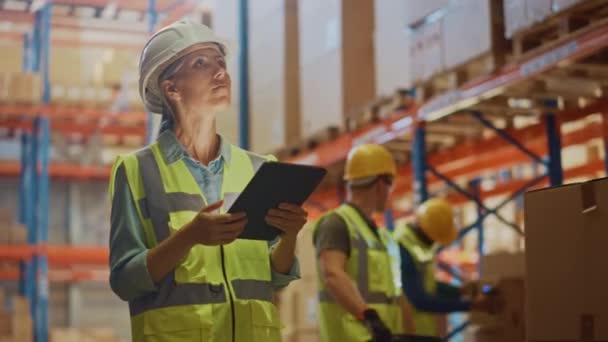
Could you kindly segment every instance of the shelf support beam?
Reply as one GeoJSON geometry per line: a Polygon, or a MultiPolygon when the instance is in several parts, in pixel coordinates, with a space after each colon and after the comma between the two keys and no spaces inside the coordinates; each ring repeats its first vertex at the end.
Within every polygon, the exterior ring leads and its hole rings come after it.
{"type": "Polygon", "coordinates": [[[412,153],[412,163],[414,179],[413,190],[414,188],[414,201],[415,205],[419,205],[428,199],[429,197],[426,174],[427,167],[426,148],[426,129],[423,122],[417,122],[414,128],[414,139],[412,153]]]}
{"type": "Polygon", "coordinates": [[[548,159],[547,168],[551,186],[561,185],[563,182],[563,173],[561,157],[561,133],[560,124],[554,113],[549,113],[544,116],[546,130],[548,149],[548,159]]]}

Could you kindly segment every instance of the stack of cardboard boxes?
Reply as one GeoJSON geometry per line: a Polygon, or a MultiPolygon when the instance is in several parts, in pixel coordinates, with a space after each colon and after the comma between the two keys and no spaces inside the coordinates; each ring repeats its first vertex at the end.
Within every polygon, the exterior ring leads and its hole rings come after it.
{"type": "Polygon", "coordinates": [[[19,296],[12,297],[10,308],[13,308],[9,311],[5,311],[5,295],[2,289],[0,289],[0,342],[24,342],[33,341],[32,320],[30,314],[29,303],[26,298],[19,296]]]}
{"type": "Polygon", "coordinates": [[[312,227],[309,225],[303,229],[299,236],[296,254],[300,264],[301,279],[293,282],[285,289],[280,294],[279,307],[282,324],[284,325],[283,334],[283,340],[287,342],[312,342],[319,341],[317,306],[318,301],[317,286],[316,255],[312,241],[312,227]]]}
{"type": "Polygon", "coordinates": [[[251,102],[252,148],[256,151],[268,151],[298,142],[300,135],[299,47],[298,32],[298,0],[267,0],[250,7],[249,21],[250,39],[249,59],[252,66],[250,79],[251,93],[251,102]]]}
{"type": "Polygon", "coordinates": [[[503,37],[502,9],[496,1],[485,0],[481,1],[473,0],[465,0],[457,2],[439,1],[407,1],[409,17],[408,21],[410,36],[410,69],[413,82],[423,82],[444,71],[449,71],[461,66],[481,56],[492,54],[493,58],[483,65],[468,69],[469,77],[475,77],[492,71],[504,62],[503,57],[506,44],[503,37]]]}
{"type": "Polygon", "coordinates": [[[608,277],[605,271],[605,248],[608,238],[608,177],[586,182],[566,185],[529,192],[525,196],[526,264],[527,297],[526,312],[528,341],[608,341],[608,277]]]}
{"type": "Polygon", "coordinates": [[[52,342],[118,342],[119,340],[112,328],[92,328],[88,329],[66,328],[53,328],[51,331],[49,341],[52,342]]]}
{"type": "Polygon", "coordinates": [[[510,38],[519,32],[528,28],[533,25],[546,19],[555,13],[563,11],[584,0],[503,0],[505,23],[505,37],[510,38]]]}
{"type": "Polygon", "coordinates": [[[27,243],[28,231],[26,226],[22,224],[15,222],[14,217],[14,213],[8,209],[4,208],[0,208],[0,245],[4,245],[8,244],[13,245],[19,245],[27,243]]]}
{"type": "Polygon", "coordinates": [[[308,137],[331,126],[344,127],[346,117],[361,110],[375,98],[374,53],[373,35],[374,31],[374,2],[367,0],[301,0],[298,2],[299,26],[301,127],[302,136],[308,137]]]}
{"type": "Polygon", "coordinates": [[[476,312],[472,312],[470,317],[473,328],[468,331],[469,339],[478,342],[523,342],[525,338],[525,302],[524,267],[525,262],[523,253],[512,254],[508,253],[498,253],[484,256],[482,260],[483,269],[480,281],[483,287],[490,287],[503,302],[503,309],[498,314],[493,315],[476,312]]]}
{"type": "Polygon", "coordinates": [[[0,103],[21,104],[37,104],[40,102],[42,93],[42,82],[39,74],[26,72],[0,72],[0,103]]]}

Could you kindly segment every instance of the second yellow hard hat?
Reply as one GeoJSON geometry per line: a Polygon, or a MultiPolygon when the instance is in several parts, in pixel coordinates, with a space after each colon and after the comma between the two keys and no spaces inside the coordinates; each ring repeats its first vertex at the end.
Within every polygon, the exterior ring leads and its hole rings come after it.
{"type": "Polygon", "coordinates": [[[457,237],[457,232],[454,221],[454,213],[451,205],[443,199],[434,198],[426,201],[417,208],[416,217],[421,230],[432,240],[442,246],[450,245],[457,237]]]}

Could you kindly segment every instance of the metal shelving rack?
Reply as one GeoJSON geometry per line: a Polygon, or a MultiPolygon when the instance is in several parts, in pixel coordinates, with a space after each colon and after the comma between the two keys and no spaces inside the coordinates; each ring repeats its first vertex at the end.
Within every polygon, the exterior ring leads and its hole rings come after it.
{"type": "MultiPolygon", "coordinates": [[[[69,282],[107,280],[107,272],[76,270],[64,272],[49,270],[49,265],[107,265],[108,255],[107,247],[48,246],[49,177],[54,177],[74,179],[107,179],[110,172],[109,167],[79,166],[49,162],[50,142],[50,132],[90,134],[97,129],[97,120],[106,115],[106,111],[64,107],[50,104],[49,64],[52,23],[52,5],[72,6],[72,12],[80,6],[102,9],[111,2],[106,0],[46,0],[36,9],[30,8],[32,2],[25,1],[24,11],[0,11],[3,20],[32,24],[32,32],[23,35],[23,71],[40,72],[43,84],[43,93],[40,105],[0,105],[0,127],[20,130],[21,156],[19,162],[0,162],[0,176],[19,176],[19,221],[28,227],[28,244],[23,246],[3,246],[0,250],[0,260],[19,262],[19,272],[0,271],[0,280],[19,280],[19,294],[28,298],[31,308],[35,340],[41,342],[48,341],[48,310],[49,280],[69,282]],[[87,117],[96,123],[60,122],[75,118],[87,117]],[[28,11],[34,11],[33,16],[28,11]]],[[[125,9],[146,12],[148,22],[148,34],[158,27],[181,17],[198,5],[194,0],[176,0],[166,1],[148,0],[144,1],[118,1],[118,10],[125,9]],[[161,11],[157,2],[162,2],[161,11]]],[[[145,137],[147,130],[142,123],[151,122],[143,113],[122,113],[131,120],[129,125],[111,124],[101,129],[102,134],[145,137]]],[[[69,42],[61,41],[62,45],[87,46],[79,42],[69,42]]],[[[16,39],[14,33],[7,38],[16,39]]],[[[81,23],[75,29],[84,28],[81,23]]]]}
{"type": "MultiPolygon", "coordinates": [[[[333,141],[321,145],[314,149],[291,158],[291,162],[324,166],[330,166],[344,159],[352,146],[366,142],[386,144],[399,139],[411,146],[411,163],[400,170],[400,178],[397,182],[394,197],[399,197],[412,190],[415,203],[419,203],[430,197],[429,180],[442,182],[454,190],[458,196],[449,198],[457,202],[470,201],[476,203],[478,216],[477,220],[460,231],[458,242],[468,233],[474,230],[478,232],[478,256],[484,255],[484,220],[490,215],[494,215],[506,225],[523,235],[521,228],[500,216],[497,211],[506,204],[519,198],[526,190],[546,184],[553,186],[562,184],[565,178],[604,172],[608,173],[608,157],[570,170],[563,170],[561,156],[562,146],[582,143],[601,137],[608,152],[608,99],[603,91],[587,106],[575,106],[564,111],[559,108],[561,93],[546,94],[546,98],[540,99],[542,112],[539,118],[541,123],[517,130],[497,127],[480,108],[500,96],[507,96],[519,86],[548,74],[557,69],[572,68],[579,61],[595,54],[605,54],[608,47],[608,22],[604,21],[568,39],[560,41],[549,48],[540,48],[536,54],[518,63],[510,65],[487,77],[466,83],[461,87],[432,98],[421,106],[400,113],[379,123],[369,125],[351,133],[344,134],[333,141]],[[428,155],[427,126],[454,116],[468,115],[472,122],[495,134],[492,139],[449,149],[460,154],[428,155]],[[485,193],[480,189],[480,175],[489,169],[497,170],[530,160],[532,164],[544,166],[545,172],[530,179],[510,182],[485,193]],[[471,166],[460,174],[477,174],[466,188],[459,186],[451,176],[439,170],[436,163],[451,158],[457,160],[464,156],[473,157],[475,152],[496,150],[494,158],[479,158],[470,162],[471,166]],[[592,113],[602,113],[604,124],[562,135],[560,129],[561,123],[580,119],[592,113]],[[482,198],[500,194],[509,196],[496,207],[488,208],[482,198]],[[545,140],[543,146],[531,148],[525,139],[537,142],[540,136],[545,140]],[[501,151],[510,152],[501,157],[501,151]],[[411,137],[404,141],[403,136],[411,137]]],[[[315,205],[323,211],[339,203],[339,190],[326,192],[315,197],[315,205]]],[[[392,227],[394,218],[400,216],[388,209],[384,217],[386,227],[392,227]]],[[[440,264],[441,268],[457,279],[460,275],[450,264],[440,264]]],[[[465,322],[449,334],[450,338],[463,331],[469,323],[465,322]]],[[[504,119],[510,108],[504,104],[500,109],[504,119]]],[[[481,262],[477,262],[478,272],[481,272],[481,262]]]]}

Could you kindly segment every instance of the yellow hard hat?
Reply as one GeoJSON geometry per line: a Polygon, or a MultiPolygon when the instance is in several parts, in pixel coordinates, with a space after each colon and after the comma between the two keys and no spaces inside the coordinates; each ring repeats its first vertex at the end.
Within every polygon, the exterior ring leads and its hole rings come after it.
{"type": "Polygon", "coordinates": [[[450,245],[457,237],[457,233],[454,221],[454,213],[451,205],[443,199],[434,198],[426,201],[417,208],[416,217],[421,230],[432,240],[442,246],[450,245]]]}
{"type": "Polygon", "coordinates": [[[347,158],[345,170],[344,179],[348,181],[375,176],[385,175],[396,176],[396,164],[392,155],[388,149],[381,145],[375,144],[364,144],[356,147],[351,150],[347,158]]]}

